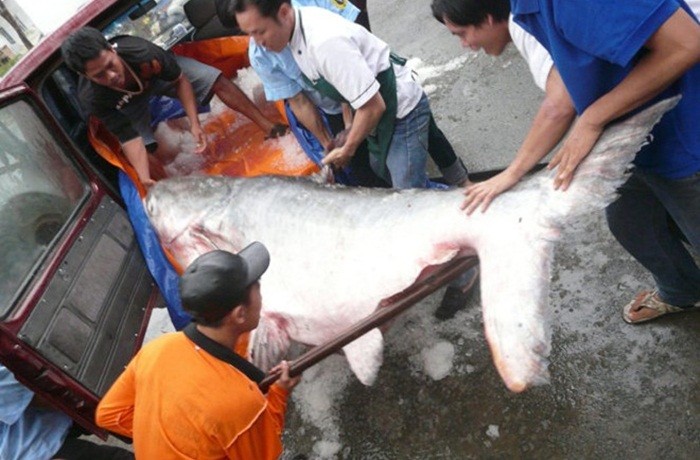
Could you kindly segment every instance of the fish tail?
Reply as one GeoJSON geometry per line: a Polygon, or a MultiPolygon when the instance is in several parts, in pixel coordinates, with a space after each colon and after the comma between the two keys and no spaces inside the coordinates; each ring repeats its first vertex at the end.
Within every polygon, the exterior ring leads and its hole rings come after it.
{"type": "Polygon", "coordinates": [[[631,163],[641,148],[650,141],[650,133],[653,127],[667,111],[671,110],[678,102],[680,95],[660,102],[631,117],[607,127],[589,154],[577,168],[574,179],[566,191],[555,190],[552,184],[557,170],[550,171],[541,177],[542,183],[544,210],[543,215],[549,224],[569,225],[576,218],[606,207],[617,198],[617,190],[627,179],[631,172],[631,163]]]}

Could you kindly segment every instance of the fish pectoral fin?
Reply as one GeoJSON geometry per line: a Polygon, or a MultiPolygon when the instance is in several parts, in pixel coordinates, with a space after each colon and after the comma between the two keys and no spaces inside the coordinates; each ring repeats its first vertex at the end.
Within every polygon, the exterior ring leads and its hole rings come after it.
{"type": "Polygon", "coordinates": [[[383,337],[379,329],[374,329],[342,348],[352,370],[360,381],[365,385],[372,385],[376,379],[378,371],[383,361],[383,337]]]}
{"type": "Polygon", "coordinates": [[[267,372],[285,358],[290,346],[290,339],[286,319],[280,316],[272,315],[261,315],[258,326],[251,335],[249,343],[249,354],[253,363],[265,372],[267,372]]]}

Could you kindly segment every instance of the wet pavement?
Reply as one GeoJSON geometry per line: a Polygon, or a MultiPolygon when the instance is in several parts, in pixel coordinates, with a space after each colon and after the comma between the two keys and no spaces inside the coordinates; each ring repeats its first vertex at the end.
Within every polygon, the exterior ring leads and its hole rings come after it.
{"type": "MultiPolygon", "coordinates": [[[[439,323],[432,315],[443,291],[430,296],[399,319],[386,335],[384,362],[375,385],[365,388],[351,374],[341,356],[332,357],[306,373],[290,404],[285,435],[286,459],[302,452],[312,458],[367,459],[573,458],[700,459],[700,314],[680,314],[642,325],[628,325],[621,320],[620,310],[639,290],[653,286],[651,276],[613,240],[601,213],[596,213],[563,237],[555,252],[550,299],[552,311],[551,383],[516,395],[505,388],[492,363],[484,335],[478,292],[453,320],[439,323]]],[[[526,131],[542,95],[531,80],[526,65],[513,48],[498,59],[460,49],[458,40],[431,17],[428,0],[379,0],[368,2],[373,30],[402,55],[412,58],[422,76],[437,120],[472,172],[503,167],[510,161],[526,131]]]]}

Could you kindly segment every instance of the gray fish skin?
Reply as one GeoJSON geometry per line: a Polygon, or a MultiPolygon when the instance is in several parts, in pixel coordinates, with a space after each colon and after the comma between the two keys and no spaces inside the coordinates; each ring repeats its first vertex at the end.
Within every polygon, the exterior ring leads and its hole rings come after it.
{"type": "MultiPolygon", "coordinates": [[[[536,174],[495,199],[486,213],[476,212],[469,217],[458,208],[463,200],[463,190],[440,191],[419,189],[402,191],[322,185],[300,178],[267,177],[251,178],[209,177],[202,176],[167,179],[156,183],[145,199],[145,207],[164,247],[172,253],[183,267],[204,252],[217,248],[236,251],[253,241],[262,241],[271,253],[271,266],[262,279],[263,311],[261,322],[250,341],[253,361],[267,370],[284,356],[291,341],[312,345],[323,343],[373,312],[380,301],[410,286],[427,266],[443,263],[457,256],[478,254],[481,266],[481,293],[485,330],[495,364],[508,389],[518,392],[549,381],[548,365],[551,311],[548,304],[552,249],[562,230],[581,216],[607,206],[615,197],[615,189],[624,182],[629,164],[645,140],[654,123],[677,102],[677,98],[664,101],[616,125],[609,127],[580,167],[568,192],[553,190],[553,171],[536,174]]],[[[383,339],[377,328],[343,348],[352,370],[365,385],[374,381],[382,361],[383,339]]]]}

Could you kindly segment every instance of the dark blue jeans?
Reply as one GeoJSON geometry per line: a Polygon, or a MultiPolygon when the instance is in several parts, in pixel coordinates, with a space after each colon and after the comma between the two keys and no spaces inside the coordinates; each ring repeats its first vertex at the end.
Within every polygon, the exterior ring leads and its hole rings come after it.
{"type": "Polygon", "coordinates": [[[700,171],[684,179],[670,180],[651,173],[635,169],[631,177],[620,189],[620,198],[609,206],[606,211],[609,227],[613,234],[625,249],[653,275],[661,298],[667,303],[677,306],[689,306],[700,300],[700,269],[683,243],[679,234],[671,229],[668,217],[672,219],[695,251],[700,251],[700,171]]]}
{"type": "MultiPolygon", "coordinates": [[[[443,184],[429,181],[426,169],[427,160],[429,155],[428,150],[429,131],[431,112],[427,96],[423,94],[419,102],[410,113],[403,118],[395,121],[394,131],[386,159],[386,164],[391,180],[391,186],[396,189],[423,188],[430,188],[441,189],[448,188],[443,184]]],[[[374,171],[379,171],[379,165],[376,156],[370,156],[370,165],[374,171]]]]}

